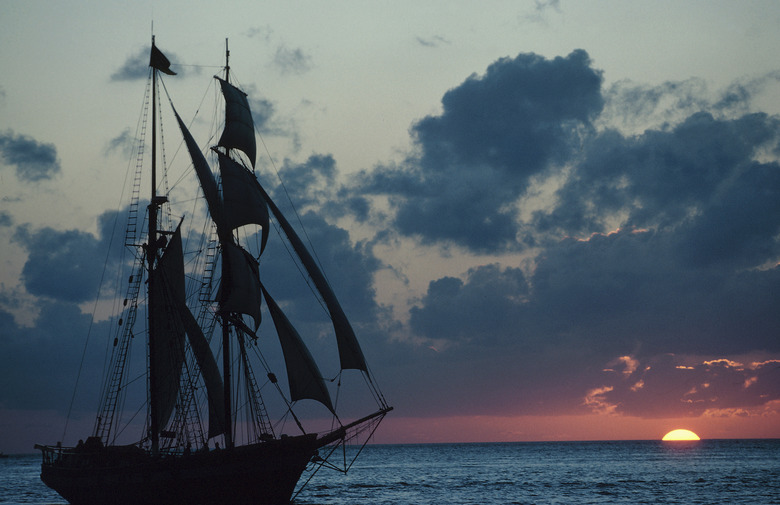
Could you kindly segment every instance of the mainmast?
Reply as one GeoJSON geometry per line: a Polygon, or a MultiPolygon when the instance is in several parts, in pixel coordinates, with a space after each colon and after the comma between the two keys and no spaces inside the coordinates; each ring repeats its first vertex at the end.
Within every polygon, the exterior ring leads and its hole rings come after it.
{"type": "MultiPolygon", "coordinates": [[[[233,422],[232,415],[231,366],[230,343],[230,328],[227,314],[223,314],[222,335],[223,343],[223,376],[224,398],[225,429],[224,436],[226,448],[232,448],[234,444],[233,438],[232,427],[233,422]]],[[[229,53],[228,40],[226,37],[226,53],[225,80],[229,80],[229,53]]],[[[223,274],[226,265],[224,255],[223,257],[223,274]]],[[[226,148],[226,154],[230,150],[226,148]]]]}
{"type": "MultiPolygon", "coordinates": [[[[155,334],[154,330],[156,326],[154,322],[155,311],[150,308],[155,306],[153,298],[155,294],[154,278],[152,274],[157,253],[157,240],[158,235],[157,224],[157,218],[159,202],[156,191],[156,178],[157,140],[156,133],[157,111],[157,93],[156,89],[157,69],[152,65],[152,139],[151,182],[151,198],[149,208],[149,224],[147,248],[146,252],[148,264],[148,295],[149,301],[148,305],[149,331],[148,339],[149,351],[149,379],[150,393],[149,397],[150,407],[150,432],[152,448],[152,454],[156,456],[159,452],[159,436],[158,415],[159,407],[155,393],[157,386],[155,340],[155,334]]],[[[154,51],[155,45],[153,34],[152,39],[152,51],[154,51]]]]}

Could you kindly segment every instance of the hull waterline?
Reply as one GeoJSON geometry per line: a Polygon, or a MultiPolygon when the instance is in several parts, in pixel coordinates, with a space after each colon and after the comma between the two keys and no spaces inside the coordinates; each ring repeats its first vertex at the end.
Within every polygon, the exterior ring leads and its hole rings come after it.
{"type": "Polygon", "coordinates": [[[44,483],[56,491],[73,505],[140,504],[192,505],[221,503],[263,505],[288,504],[299,478],[309,462],[317,453],[316,435],[289,437],[247,446],[181,455],[154,458],[139,449],[111,447],[91,451],[63,450],[58,454],[56,448],[51,448],[50,461],[43,463],[41,477],[44,483]]]}

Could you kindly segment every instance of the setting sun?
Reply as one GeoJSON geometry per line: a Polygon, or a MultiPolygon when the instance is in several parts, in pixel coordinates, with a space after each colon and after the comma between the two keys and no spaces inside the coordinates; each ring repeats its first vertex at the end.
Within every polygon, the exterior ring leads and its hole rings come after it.
{"type": "Polygon", "coordinates": [[[677,429],[671,431],[665,435],[662,439],[664,441],[691,441],[700,440],[700,437],[691,431],[684,429],[677,429]]]}

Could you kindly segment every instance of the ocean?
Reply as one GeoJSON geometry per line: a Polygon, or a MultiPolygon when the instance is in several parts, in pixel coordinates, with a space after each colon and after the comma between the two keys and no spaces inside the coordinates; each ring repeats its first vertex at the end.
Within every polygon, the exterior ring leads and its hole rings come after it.
{"type": "MultiPolygon", "coordinates": [[[[780,504],[780,440],[704,440],[697,442],[630,441],[626,442],[559,442],[463,444],[368,445],[347,475],[324,469],[317,473],[295,500],[297,505],[408,505],[578,504],[780,504]]],[[[0,459],[0,504],[62,504],[67,503],[42,484],[39,478],[40,455],[22,455],[0,459]]]]}

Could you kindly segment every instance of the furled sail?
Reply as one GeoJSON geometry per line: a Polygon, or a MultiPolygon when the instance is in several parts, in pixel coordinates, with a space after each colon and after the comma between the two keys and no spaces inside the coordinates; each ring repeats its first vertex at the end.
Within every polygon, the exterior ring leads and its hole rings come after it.
{"type": "Polygon", "coordinates": [[[151,393],[155,398],[157,406],[157,425],[161,431],[169,419],[175,407],[184,357],[184,338],[185,332],[179,318],[174,317],[177,312],[177,307],[185,303],[185,283],[183,261],[183,254],[180,230],[178,228],[171,238],[156,268],[151,274],[154,278],[153,288],[150,292],[150,335],[155,339],[151,348],[155,358],[151,360],[155,367],[156,387],[151,393]]]}
{"type": "Polygon", "coordinates": [[[223,79],[215,77],[219,80],[226,104],[225,127],[217,145],[230,149],[235,148],[241,150],[248,156],[254,168],[256,160],[256,145],[254,123],[249,106],[246,93],[237,88],[223,79]]]}
{"type": "Polygon", "coordinates": [[[286,364],[291,400],[312,399],[318,401],[327,407],[331,412],[335,413],[329,393],[316,363],[296,330],[267,291],[263,287],[263,292],[279,338],[286,364]]]}
{"type": "Polygon", "coordinates": [[[224,392],[222,379],[213,354],[205,337],[195,318],[188,307],[185,305],[180,307],[179,313],[182,319],[192,350],[202,374],[207,391],[209,411],[209,439],[225,432],[224,392]]]}
{"type": "Polygon", "coordinates": [[[254,329],[257,330],[261,321],[262,288],[260,284],[258,272],[258,263],[250,254],[240,247],[231,243],[223,243],[223,273],[219,296],[220,311],[224,313],[236,312],[248,315],[253,318],[255,325],[254,329]]]}
{"type": "Polygon", "coordinates": [[[255,178],[255,183],[308,273],[325,303],[334,326],[341,365],[341,369],[358,369],[367,372],[367,365],[363,354],[354,332],[340,304],[321,271],[297,234],[262,186],[255,178]]]}
{"type": "Polygon", "coordinates": [[[250,171],[222,153],[218,152],[219,161],[222,178],[222,190],[224,214],[226,224],[231,230],[249,224],[256,224],[262,226],[261,245],[260,253],[262,254],[268,239],[269,229],[269,217],[268,210],[265,200],[257,188],[256,178],[250,171]]]}

